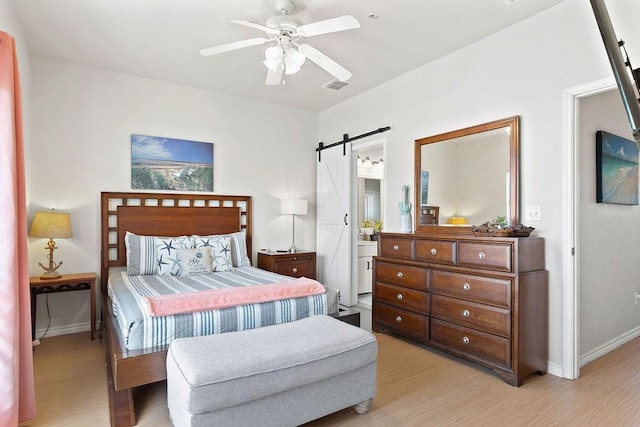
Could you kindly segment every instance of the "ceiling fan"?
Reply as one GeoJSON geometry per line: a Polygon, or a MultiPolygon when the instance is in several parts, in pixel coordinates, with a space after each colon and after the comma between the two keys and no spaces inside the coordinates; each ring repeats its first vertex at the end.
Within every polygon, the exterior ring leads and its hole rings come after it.
{"type": "Polygon", "coordinates": [[[265,59],[262,63],[268,68],[265,84],[270,85],[278,85],[284,82],[282,74],[290,75],[298,72],[307,58],[341,81],[346,81],[351,78],[352,73],[308,43],[297,43],[298,39],[352,29],[361,27],[359,21],[351,15],[347,15],[303,25],[299,19],[288,14],[295,8],[292,0],[276,0],[276,8],[282,13],[268,19],[264,25],[242,20],[232,20],[231,22],[248,27],[264,31],[268,35],[221,45],[200,50],[200,55],[209,56],[247,47],[271,43],[275,44],[265,50],[265,59]]]}

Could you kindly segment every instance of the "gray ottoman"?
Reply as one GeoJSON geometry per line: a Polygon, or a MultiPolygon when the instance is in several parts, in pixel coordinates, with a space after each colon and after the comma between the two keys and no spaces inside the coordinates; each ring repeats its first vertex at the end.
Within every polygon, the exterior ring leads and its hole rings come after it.
{"type": "Polygon", "coordinates": [[[377,342],[371,333],[328,316],[323,315],[283,324],[244,331],[198,337],[177,339],[171,343],[167,356],[167,391],[169,412],[175,426],[296,426],[354,405],[357,413],[364,413],[369,409],[376,390],[376,374],[377,342]]]}

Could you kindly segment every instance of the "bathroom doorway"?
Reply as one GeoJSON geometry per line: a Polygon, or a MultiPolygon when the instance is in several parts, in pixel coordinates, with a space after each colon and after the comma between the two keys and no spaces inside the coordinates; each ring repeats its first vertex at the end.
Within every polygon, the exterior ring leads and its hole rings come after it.
{"type": "Polygon", "coordinates": [[[354,184],[356,197],[356,211],[353,217],[357,219],[357,227],[354,227],[354,251],[356,262],[354,266],[352,278],[352,286],[357,289],[357,304],[361,309],[371,310],[373,279],[372,275],[373,257],[377,255],[377,234],[384,229],[384,222],[386,199],[384,180],[385,174],[384,149],[386,138],[368,142],[366,142],[353,146],[353,156],[357,173],[353,174],[355,180],[354,184]]]}

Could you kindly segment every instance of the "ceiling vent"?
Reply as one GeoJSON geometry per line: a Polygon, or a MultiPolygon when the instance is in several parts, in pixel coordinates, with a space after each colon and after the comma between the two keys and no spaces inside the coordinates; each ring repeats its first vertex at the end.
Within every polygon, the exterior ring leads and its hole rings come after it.
{"type": "Polygon", "coordinates": [[[338,91],[351,84],[351,83],[343,81],[338,80],[334,80],[322,86],[325,88],[334,90],[338,91]]]}

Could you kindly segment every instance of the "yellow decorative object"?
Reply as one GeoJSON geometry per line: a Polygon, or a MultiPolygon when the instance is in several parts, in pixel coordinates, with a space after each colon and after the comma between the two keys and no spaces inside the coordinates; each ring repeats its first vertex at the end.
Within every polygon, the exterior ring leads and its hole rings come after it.
{"type": "Polygon", "coordinates": [[[465,217],[453,217],[449,219],[449,224],[456,225],[466,225],[467,223],[467,221],[465,217]]]}

